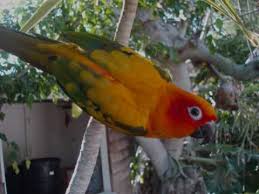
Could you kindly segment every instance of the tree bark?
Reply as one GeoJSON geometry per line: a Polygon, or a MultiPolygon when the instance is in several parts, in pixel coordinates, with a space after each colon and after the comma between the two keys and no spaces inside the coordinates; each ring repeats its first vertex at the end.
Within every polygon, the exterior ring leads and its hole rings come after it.
{"type": "Polygon", "coordinates": [[[90,182],[94,169],[98,155],[100,146],[100,142],[103,135],[103,133],[105,129],[104,125],[101,124],[95,120],[91,117],[88,122],[88,124],[85,132],[83,138],[80,151],[76,165],[71,179],[68,187],[66,191],[66,194],[84,194],[86,191],[90,182]]]}
{"type": "Polygon", "coordinates": [[[163,143],[162,143],[160,139],[151,138],[137,137],[135,138],[138,143],[143,149],[151,161],[152,165],[153,165],[158,176],[161,180],[165,178],[165,175],[168,170],[172,168],[169,158],[168,153],[165,148],[163,143]]]}
{"type": "Polygon", "coordinates": [[[132,194],[132,188],[130,180],[130,169],[131,155],[130,148],[131,144],[131,140],[129,136],[114,131],[110,129],[108,131],[108,142],[110,167],[111,175],[112,191],[117,193],[118,194],[132,194]]]}
{"type": "Polygon", "coordinates": [[[136,15],[138,4],[138,0],[123,0],[123,5],[120,17],[115,35],[115,40],[121,44],[125,46],[127,46],[129,41],[132,28],[136,15]]]}

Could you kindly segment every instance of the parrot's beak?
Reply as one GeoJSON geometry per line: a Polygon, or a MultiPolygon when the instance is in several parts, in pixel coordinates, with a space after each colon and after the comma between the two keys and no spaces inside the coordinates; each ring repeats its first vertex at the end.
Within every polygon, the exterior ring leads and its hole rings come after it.
{"type": "Polygon", "coordinates": [[[196,138],[200,138],[198,139],[202,138],[204,139],[203,143],[207,143],[213,141],[213,122],[208,122],[208,123],[204,125],[199,128],[192,134],[191,133],[191,137],[196,138]]]}

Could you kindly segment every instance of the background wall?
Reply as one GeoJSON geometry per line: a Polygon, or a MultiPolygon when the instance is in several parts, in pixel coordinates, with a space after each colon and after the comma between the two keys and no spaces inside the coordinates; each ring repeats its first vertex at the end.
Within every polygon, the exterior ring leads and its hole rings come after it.
{"type": "Polygon", "coordinates": [[[31,108],[24,104],[4,105],[3,111],[6,115],[3,123],[0,123],[0,131],[6,134],[8,140],[17,142],[21,150],[21,159],[30,158],[28,159],[47,157],[59,157],[62,161],[62,165],[67,167],[72,166],[75,164],[80,147],[82,137],[88,120],[88,116],[84,114],[77,119],[71,119],[67,127],[65,123],[66,113],[69,109],[65,110],[65,109],[52,103],[34,103],[31,108]]]}

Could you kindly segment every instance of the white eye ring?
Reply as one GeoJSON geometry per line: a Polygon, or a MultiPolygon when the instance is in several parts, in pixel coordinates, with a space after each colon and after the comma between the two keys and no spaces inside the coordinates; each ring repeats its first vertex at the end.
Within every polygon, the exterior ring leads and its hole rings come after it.
{"type": "Polygon", "coordinates": [[[189,115],[192,119],[196,121],[201,119],[202,117],[202,113],[201,109],[197,106],[190,106],[192,107],[188,107],[188,111],[189,115]]]}

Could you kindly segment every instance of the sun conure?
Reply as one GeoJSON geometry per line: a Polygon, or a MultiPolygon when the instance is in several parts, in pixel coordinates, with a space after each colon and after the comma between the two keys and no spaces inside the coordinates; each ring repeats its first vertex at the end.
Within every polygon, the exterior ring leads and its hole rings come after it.
{"type": "Polygon", "coordinates": [[[58,82],[69,97],[85,111],[96,119],[113,129],[130,135],[161,138],[182,137],[195,133],[198,128],[210,121],[216,120],[216,114],[213,108],[207,101],[200,97],[181,89],[169,81],[154,63],[140,55],[136,52],[113,41],[108,40],[101,37],[84,32],[80,33],[74,32],[64,33],[62,42],[48,39],[40,36],[33,36],[5,28],[0,26],[0,48],[17,56],[34,66],[55,76],[58,82]]]}

